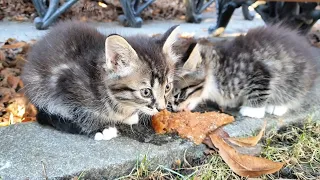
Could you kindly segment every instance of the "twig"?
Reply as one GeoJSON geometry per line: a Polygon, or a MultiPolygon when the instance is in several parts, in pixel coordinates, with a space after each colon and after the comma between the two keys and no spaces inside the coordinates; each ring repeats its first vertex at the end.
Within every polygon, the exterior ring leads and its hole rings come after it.
{"type": "Polygon", "coordinates": [[[45,180],[48,180],[48,178],[45,165],[43,161],[41,161],[43,169],[43,173],[45,180]]]}

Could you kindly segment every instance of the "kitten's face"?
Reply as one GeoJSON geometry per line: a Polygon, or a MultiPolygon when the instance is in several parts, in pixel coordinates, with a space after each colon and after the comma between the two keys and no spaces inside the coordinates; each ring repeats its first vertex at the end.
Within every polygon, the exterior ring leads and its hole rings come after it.
{"type": "Polygon", "coordinates": [[[194,109],[198,105],[200,96],[202,92],[204,83],[206,76],[206,70],[204,64],[203,64],[198,50],[198,46],[196,46],[190,55],[186,62],[179,65],[177,65],[174,79],[174,83],[173,96],[170,101],[171,106],[173,111],[190,110],[194,109]]]}
{"type": "Polygon", "coordinates": [[[174,67],[176,57],[172,53],[171,47],[173,43],[178,36],[177,28],[168,34],[167,32],[168,37],[164,40],[138,36],[133,38],[129,38],[125,39],[117,35],[109,36],[106,42],[106,51],[107,61],[106,68],[109,73],[109,82],[113,82],[108,85],[113,96],[124,110],[130,109],[131,113],[133,111],[141,112],[150,115],[152,115],[167,107],[168,102],[172,95],[174,67]]]}
{"type": "Polygon", "coordinates": [[[139,111],[149,115],[152,115],[163,109],[167,107],[168,100],[171,98],[171,93],[173,85],[173,68],[167,67],[168,72],[161,77],[156,72],[152,72],[146,64],[140,66],[141,70],[137,69],[130,75],[126,77],[122,78],[118,82],[114,87],[110,87],[111,91],[115,94],[112,95],[120,102],[123,107],[134,108],[139,111]]]}
{"type": "Polygon", "coordinates": [[[202,93],[205,78],[205,74],[204,69],[200,68],[196,71],[192,71],[180,70],[180,74],[175,76],[174,84],[174,88],[172,93],[173,95],[171,99],[170,104],[172,108],[173,111],[190,110],[191,110],[196,107],[191,107],[191,106],[195,106],[199,103],[197,97],[200,97],[201,91],[202,93]],[[189,106],[190,106],[189,108],[185,108],[189,106]]]}

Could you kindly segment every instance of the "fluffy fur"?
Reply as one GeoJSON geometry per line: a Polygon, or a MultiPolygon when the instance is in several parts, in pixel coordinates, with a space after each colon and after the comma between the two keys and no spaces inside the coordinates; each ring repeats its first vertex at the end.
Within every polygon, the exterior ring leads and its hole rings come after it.
{"type": "MultiPolygon", "coordinates": [[[[39,110],[37,118],[41,124],[49,124],[60,130],[74,133],[91,134],[104,129],[111,124],[119,123],[134,124],[138,123],[138,114],[152,115],[166,107],[172,87],[174,66],[176,57],[172,53],[171,46],[177,37],[178,26],[174,26],[159,38],[153,38],[141,35],[123,37],[117,34],[103,35],[94,28],[82,23],[68,21],[57,25],[43,38],[34,45],[28,55],[28,61],[23,70],[22,79],[25,84],[25,94],[39,110]]],[[[116,131],[112,130],[113,137],[116,131]]]]}
{"type": "Polygon", "coordinates": [[[298,106],[312,85],[317,73],[314,64],[318,57],[314,53],[311,46],[304,37],[300,36],[298,32],[276,25],[261,27],[250,30],[245,36],[240,36],[230,41],[224,41],[216,43],[205,41],[201,41],[197,43],[189,57],[186,61],[181,61],[177,66],[177,70],[174,85],[174,99],[172,104],[174,110],[179,111],[186,109],[193,110],[197,105],[205,100],[210,100],[216,102],[221,108],[236,108],[241,107],[240,113],[245,116],[260,118],[264,117],[265,112],[281,116],[286,113],[288,109],[294,108],[298,106]]]}

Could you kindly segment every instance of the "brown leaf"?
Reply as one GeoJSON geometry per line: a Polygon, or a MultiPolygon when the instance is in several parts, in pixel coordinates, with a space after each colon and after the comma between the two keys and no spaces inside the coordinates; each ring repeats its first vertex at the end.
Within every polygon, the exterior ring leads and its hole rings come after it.
{"type": "Polygon", "coordinates": [[[27,117],[23,118],[21,122],[29,122],[36,121],[36,117],[27,117]]]}
{"type": "Polygon", "coordinates": [[[21,22],[28,21],[28,18],[23,16],[15,16],[11,19],[13,20],[21,22]]]}
{"type": "Polygon", "coordinates": [[[6,57],[4,51],[0,50],[0,61],[5,61],[6,57]]]}
{"type": "Polygon", "coordinates": [[[263,135],[266,128],[267,122],[268,121],[265,121],[263,126],[258,135],[256,136],[250,137],[246,137],[238,138],[232,137],[228,138],[228,141],[232,143],[233,144],[237,145],[241,147],[248,147],[257,145],[258,141],[259,142],[263,135]]]}
{"type": "Polygon", "coordinates": [[[7,78],[7,82],[10,87],[14,89],[16,89],[18,87],[20,80],[20,78],[15,76],[9,75],[7,78]]]}
{"type": "Polygon", "coordinates": [[[308,37],[309,40],[312,45],[316,47],[320,48],[320,32],[313,32],[309,34],[308,37]]]}
{"type": "Polygon", "coordinates": [[[37,113],[37,109],[36,108],[33,104],[29,103],[28,102],[26,109],[26,113],[24,115],[25,119],[27,117],[34,117],[35,118],[37,113]]]}
{"type": "Polygon", "coordinates": [[[11,99],[9,103],[10,103],[7,107],[7,109],[6,107],[7,112],[11,112],[13,115],[14,116],[22,118],[24,115],[26,111],[26,108],[27,102],[26,98],[22,97],[16,97],[12,99],[11,99]]]}
{"type": "Polygon", "coordinates": [[[283,164],[283,163],[278,162],[274,162],[270,160],[262,158],[246,155],[238,153],[235,149],[230,146],[219,136],[219,132],[220,130],[218,129],[213,133],[209,135],[213,143],[219,150],[218,152],[223,159],[233,171],[237,174],[241,176],[248,177],[257,177],[266,174],[270,174],[278,171],[282,168],[283,164]]]}
{"type": "Polygon", "coordinates": [[[4,121],[6,122],[0,122],[0,128],[2,126],[6,126],[10,125],[10,122],[8,121],[4,121]]]}
{"type": "Polygon", "coordinates": [[[3,103],[8,102],[15,92],[14,90],[10,88],[0,87],[0,93],[1,97],[0,99],[0,103],[3,103]]]}
{"type": "Polygon", "coordinates": [[[86,16],[82,16],[81,18],[80,16],[80,21],[83,22],[88,22],[88,18],[86,16]]]}
{"type": "Polygon", "coordinates": [[[12,44],[3,45],[1,48],[4,49],[12,49],[21,48],[28,45],[27,44],[27,43],[22,41],[20,42],[19,42],[12,44]]]}
{"type": "Polygon", "coordinates": [[[188,39],[189,38],[193,38],[194,37],[194,33],[188,33],[184,32],[186,33],[181,33],[179,36],[179,38],[184,38],[188,39]]]}

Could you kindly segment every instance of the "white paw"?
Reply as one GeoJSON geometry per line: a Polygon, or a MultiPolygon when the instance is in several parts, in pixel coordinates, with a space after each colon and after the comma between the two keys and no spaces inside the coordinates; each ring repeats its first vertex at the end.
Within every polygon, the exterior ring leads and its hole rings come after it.
{"type": "Polygon", "coordinates": [[[184,111],[182,110],[189,111],[194,110],[198,105],[201,101],[201,99],[190,99],[192,100],[187,100],[183,102],[178,105],[178,111],[184,111]]]}
{"type": "Polygon", "coordinates": [[[266,112],[270,114],[276,115],[277,116],[281,116],[285,114],[288,110],[289,109],[285,106],[278,106],[268,105],[266,108],[266,112]]]}
{"type": "Polygon", "coordinates": [[[94,137],[94,140],[98,141],[103,140],[103,134],[101,132],[97,132],[94,137]]]}
{"type": "Polygon", "coordinates": [[[117,136],[118,132],[117,129],[114,127],[111,127],[104,129],[101,134],[101,132],[97,132],[95,135],[94,140],[98,140],[96,141],[103,140],[111,140],[113,138],[117,137],[118,135],[117,136]]]}
{"type": "Polygon", "coordinates": [[[137,113],[133,115],[124,120],[123,123],[130,125],[137,124],[139,122],[139,118],[138,113],[137,113]]]}
{"type": "Polygon", "coordinates": [[[265,112],[266,108],[264,107],[257,108],[242,106],[240,110],[240,114],[243,116],[245,116],[255,118],[263,118],[265,116],[265,112]]]}

